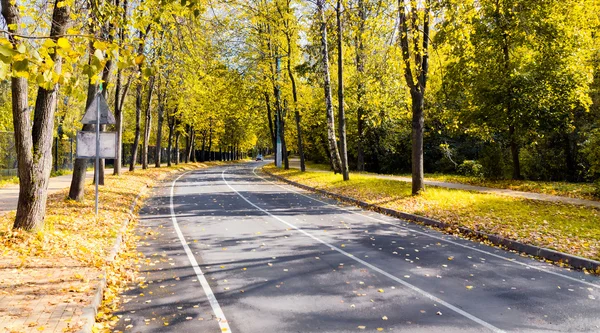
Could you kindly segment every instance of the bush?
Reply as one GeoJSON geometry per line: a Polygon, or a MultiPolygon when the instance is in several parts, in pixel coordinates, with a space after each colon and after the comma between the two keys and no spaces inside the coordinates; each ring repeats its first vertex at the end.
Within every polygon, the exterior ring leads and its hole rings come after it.
{"type": "Polygon", "coordinates": [[[483,166],[476,161],[470,160],[464,160],[463,163],[458,166],[457,170],[459,174],[467,176],[476,177],[482,177],[484,176],[483,171],[483,166]]]}
{"type": "Polygon", "coordinates": [[[597,179],[594,183],[594,190],[593,194],[596,198],[600,198],[600,179],[597,179]]]}

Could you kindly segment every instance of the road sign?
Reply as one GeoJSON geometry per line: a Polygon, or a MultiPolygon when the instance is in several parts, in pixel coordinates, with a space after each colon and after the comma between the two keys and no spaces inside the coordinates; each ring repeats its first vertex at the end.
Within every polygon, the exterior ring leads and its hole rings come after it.
{"type": "MultiPolygon", "coordinates": [[[[78,131],[76,138],[77,139],[76,154],[76,158],[96,158],[96,133],[89,131],[78,131]]],[[[99,159],[112,159],[116,158],[117,134],[116,132],[99,132],[99,159]]]]}
{"type": "Polygon", "coordinates": [[[101,93],[98,93],[97,97],[95,98],[87,109],[81,121],[82,124],[97,124],[97,114],[99,108],[100,118],[99,124],[115,124],[116,122],[115,118],[110,109],[104,97],[101,93]]]}

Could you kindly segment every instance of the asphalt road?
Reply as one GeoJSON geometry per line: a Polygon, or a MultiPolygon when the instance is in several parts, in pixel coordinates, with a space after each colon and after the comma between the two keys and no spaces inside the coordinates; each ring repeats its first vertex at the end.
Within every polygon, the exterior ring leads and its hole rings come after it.
{"type": "Polygon", "coordinates": [[[139,233],[142,238],[138,249],[148,258],[140,267],[146,282],[127,291],[117,330],[132,332],[353,332],[359,331],[428,332],[529,332],[600,331],[600,279],[551,265],[492,247],[447,235],[390,217],[352,207],[272,181],[253,168],[264,163],[251,163],[190,172],[158,188],[142,210],[139,233]]]}

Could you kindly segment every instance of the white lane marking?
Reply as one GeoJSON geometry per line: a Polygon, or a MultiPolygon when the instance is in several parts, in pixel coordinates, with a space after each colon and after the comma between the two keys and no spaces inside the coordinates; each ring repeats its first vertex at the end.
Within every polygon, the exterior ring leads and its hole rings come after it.
{"type": "Polygon", "coordinates": [[[177,181],[183,176],[190,172],[186,172],[177,177],[172,183],[170,191],[170,209],[172,222],[179,239],[186,253],[191,265],[192,266],[205,293],[213,311],[218,320],[219,325],[222,332],[231,332],[231,330],[224,314],[208,282],[199,266],[180,229],[177,222],[174,209],[173,201],[174,191],[174,187],[177,181]]]}
{"type": "Polygon", "coordinates": [[[546,269],[521,262],[516,259],[507,258],[503,256],[480,249],[462,244],[457,242],[423,232],[410,228],[404,227],[400,225],[374,217],[362,214],[353,210],[331,204],[312,197],[290,188],[280,185],[260,176],[256,172],[256,166],[253,170],[254,175],[259,178],[263,179],[263,180],[286,190],[332,207],[342,210],[390,225],[395,226],[401,229],[429,237],[458,246],[504,260],[516,264],[534,269],[546,273],[567,279],[576,282],[591,286],[596,288],[600,288],[600,285],[590,282],[572,277],[556,272],[551,271],[546,269]]]}
{"type": "Polygon", "coordinates": [[[500,329],[469,313],[411,284],[375,266],[363,260],[358,258],[347,252],[315,236],[292,224],[274,215],[253,203],[231,186],[227,181],[225,177],[226,168],[222,173],[222,178],[226,185],[245,201],[260,211],[309,237],[318,242],[359,263],[373,270],[410,289],[435,302],[440,304],[457,313],[489,329],[494,332],[505,332],[500,329]]]}

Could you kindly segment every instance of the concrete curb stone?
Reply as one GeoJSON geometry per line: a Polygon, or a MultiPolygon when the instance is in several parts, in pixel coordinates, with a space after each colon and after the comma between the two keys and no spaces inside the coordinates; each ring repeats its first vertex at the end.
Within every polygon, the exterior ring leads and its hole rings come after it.
{"type": "MultiPolygon", "coordinates": [[[[102,278],[97,282],[94,295],[91,304],[85,307],[81,316],[81,320],[85,322],[80,330],[78,330],[78,333],[91,333],[98,310],[102,302],[103,294],[107,284],[106,277],[106,269],[103,269],[102,278]]],[[[123,234],[126,230],[132,218],[127,218],[122,225],[114,245],[106,259],[107,264],[110,264],[115,258],[121,246],[123,234]]],[[[132,203],[129,210],[129,215],[132,215],[139,200],[142,195],[148,187],[147,185],[141,189],[132,203]]]]}
{"type": "Polygon", "coordinates": [[[300,188],[310,191],[319,193],[332,198],[373,211],[405,220],[414,221],[427,225],[442,229],[452,228],[465,235],[487,240],[494,244],[516,251],[555,262],[566,264],[574,268],[581,269],[586,269],[594,271],[600,269],[600,261],[590,259],[569,254],[533,245],[527,244],[495,235],[463,227],[456,228],[456,226],[429,218],[399,211],[372,204],[352,198],[302,184],[290,180],[262,169],[263,172],[277,179],[300,188]]]}

